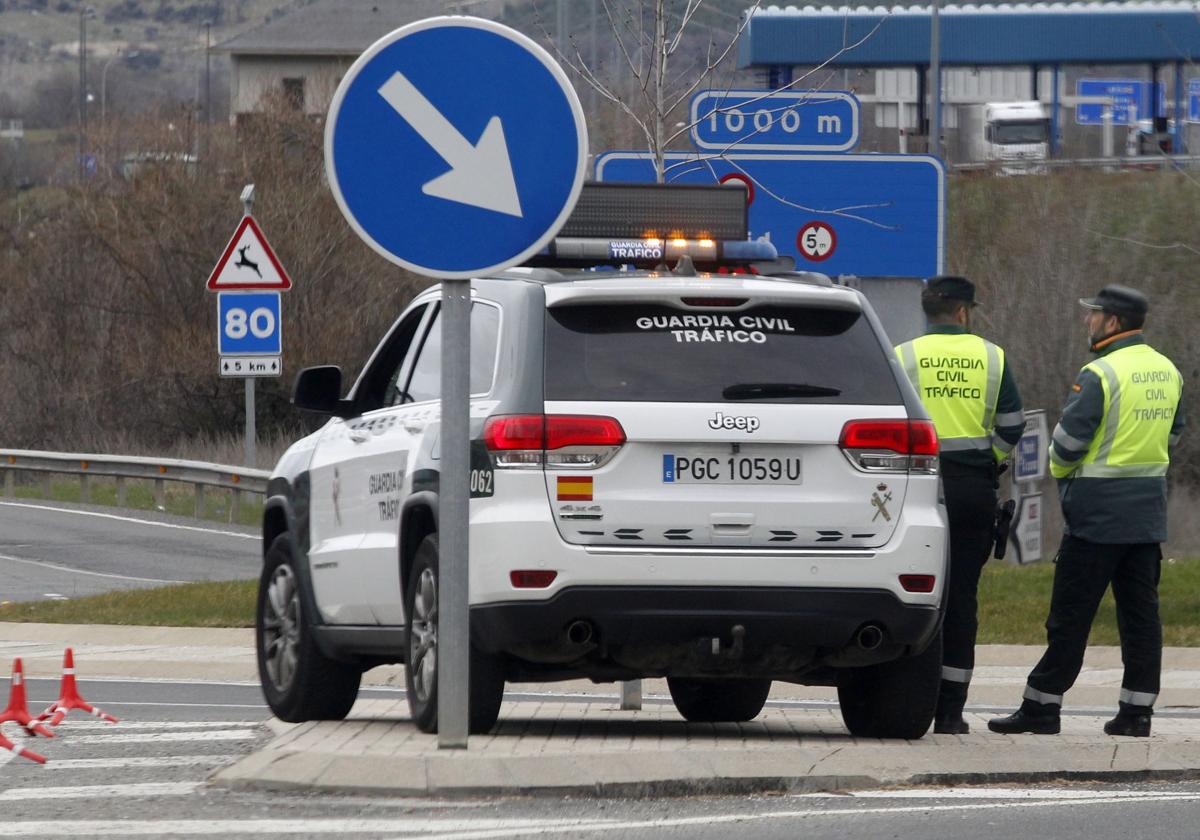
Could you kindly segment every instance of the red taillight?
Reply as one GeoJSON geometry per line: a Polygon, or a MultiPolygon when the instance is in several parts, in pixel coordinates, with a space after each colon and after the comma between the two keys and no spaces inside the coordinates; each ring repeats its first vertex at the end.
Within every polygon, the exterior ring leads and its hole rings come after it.
{"type": "Polygon", "coordinates": [[[936,455],[938,451],[937,439],[933,424],[929,421],[919,420],[856,420],[845,423],[838,444],[843,449],[860,449],[887,450],[907,455],[936,455]]]}
{"type": "Polygon", "coordinates": [[[544,415],[511,415],[489,417],[485,424],[483,434],[485,444],[489,451],[531,450],[544,448],[546,419],[544,415]]]}
{"type": "Polygon", "coordinates": [[[934,575],[913,574],[899,575],[899,580],[902,587],[905,591],[915,593],[929,593],[933,592],[936,580],[934,575]]]}
{"type": "Polygon", "coordinates": [[[549,587],[557,577],[557,572],[550,570],[512,570],[510,574],[510,580],[514,588],[523,588],[540,589],[549,587]]]}
{"type": "Polygon", "coordinates": [[[553,450],[571,446],[622,446],[626,440],[624,430],[615,418],[598,416],[546,415],[546,450],[553,450]]]}
{"type": "Polygon", "coordinates": [[[853,420],[844,424],[838,444],[859,468],[869,471],[937,473],[938,442],[933,423],[927,420],[881,419],[877,420],[853,420]]]}
{"type": "Polygon", "coordinates": [[[607,462],[627,440],[619,421],[611,417],[579,415],[537,415],[505,415],[489,417],[485,424],[482,437],[497,467],[527,469],[545,467],[572,469],[586,469],[598,467],[607,462]]]}

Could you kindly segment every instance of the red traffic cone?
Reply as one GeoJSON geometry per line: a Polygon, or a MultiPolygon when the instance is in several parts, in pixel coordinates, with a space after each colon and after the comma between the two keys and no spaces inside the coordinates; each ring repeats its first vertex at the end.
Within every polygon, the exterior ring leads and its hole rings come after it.
{"type": "Polygon", "coordinates": [[[50,719],[48,725],[52,727],[57,726],[70,710],[77,709],[112,723],[117,723],[118,719],[89,704],[79,693],[76,685],[73,652],[71,648],[67,648],[65,652],[62,685],[59,699],[45,710],[37,719],[42,720],[50,719]]]}
{"type": "Polygon", "coordinates": [[[0,723],[11,721],[21,724],[29,734],[38,734],[48,737],[54,737],[53,733],[40,723],[31,716],[28,710],[22,663],[21,658],[15,658],[13,666],[9,701],[7,708],[0,715],[0,723]]]}
{"type": "Polygon", "coordinates": [[[12,752],[17,755],[41,764],[46,764],[46,758],[40,754],[18,747],[9,740],[0,732],[0,748],[12,752]]]}

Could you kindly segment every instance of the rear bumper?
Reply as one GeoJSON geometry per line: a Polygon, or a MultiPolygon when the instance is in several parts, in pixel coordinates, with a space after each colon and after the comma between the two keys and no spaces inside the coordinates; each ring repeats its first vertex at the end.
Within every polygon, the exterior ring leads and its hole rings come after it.
{"type": "Polygon", "coordinates": [[[561,649],[569,624],[582,620],[591,624],[596,648],[683,644],[718,638],[730,645],[734,626],[743,626],[746,650],[782,647],[832,653],[855,647],[856,633],[866,625],[877,625],[883,632],[881,659],[895,658],[904,648],[923,649],[940,626],[941,612],[938,606],[906,604],[888,590],[784,587],[725,587],[581,586],[564,589],[548,600],[482,604],[471,606],[471,627],[474,643],[487,652],[526,650],[536,642],[561,649]]]}

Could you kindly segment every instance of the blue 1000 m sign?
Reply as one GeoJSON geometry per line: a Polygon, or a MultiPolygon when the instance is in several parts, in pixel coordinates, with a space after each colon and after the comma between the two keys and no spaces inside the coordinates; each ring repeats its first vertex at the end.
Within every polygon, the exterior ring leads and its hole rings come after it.
{"type": "Polygon", "coordinates": [[[708,151],[843,152],[852,150],[858,143],[860,131],[860,108],[858,99],[852,93],[839,91],[797,90],[792,91],[732,90],[702,90],[693,97],[690,111],[692,140],[699,149],[708,151]]]}

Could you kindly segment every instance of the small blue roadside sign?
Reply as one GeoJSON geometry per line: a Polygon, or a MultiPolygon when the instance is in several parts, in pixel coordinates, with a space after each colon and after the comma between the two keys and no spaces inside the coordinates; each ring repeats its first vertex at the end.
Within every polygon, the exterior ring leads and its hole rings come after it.
{"type": "Polygon", "coordinates": [[[219,292],[218,297],[218,349],[221,356],[281,355],[281,317],[280,292],[271,292],[219,292]]]}
{"type": "MultiPolygon", "coordinates": [[[[1113,98],[1112,121],[1113,125],[1130,125],[1141,119],[1149,119],[1153,116],[1151,90],[1153,83],[1149,81],[1125,79],[1079,79],[1076,84],[1076,94],[1082,96],[1108,96],[1113,98]]],[[[1077,105],[1075,119],[1078,125],[1102,125],[1105,105],[1097,103],[1077,105]]],[[[1165,91],[1163,85],[1159,83],[1157,90],[1159,114],[1165,114],[1165,91]]]]}
{"type": "Polygon", "coordinates": [[[407,25],[378,40],[357,59],[340,82],[330,106],[325,135],[326,172],[335,197],[350,225],[375,251],[396,264],[427,276],[460,279],[518,264],[544,246],[567,219],[582,187],[588,146],[584,116],[577,96],[564,72],[542,47],[518,32],[491,21],[467,17],[437,17],[407,25]]]}
{"type": "Polygon", "coordinates": [[[1192,79],[1188,81],[1186,119],[1187,123],[1200,123],[1200,79],[1192,79]]]}
{"type": "Polygon", "coordinates": [[[858,144],[860,129],[860,107],[858,99],[849,92],[809,90],[772,91],[768,90],[733,90],[712,89],[699,91],[691,101],[690,120],[692,141],[700,149],[727,152],[768,151],[816,152],[850,152],[858,144]]]}
{"type": "MultiPolygon", "coordinates": [[[[793,154],[779,153],[708,155],[668,153],[665,180],[672,183],[741,183],[748,191],[751,237],[768,237],[780,254],[794,256],[799,270],[813,270],[833,276],[845,274],[867,277],[926,277],[942,273],[944,260],[945,168],[936,157],[925,155],[793,154]]],[[[655,180],[653,161],[646,152],[608,152],[598,156],[595,171],[598,181],[647,183],[655,180]]]]}
{"type": "Polygon", "coordinates": [[[1025,412],[1026,427],[1022,436],[1019,440],[1013,454],[1013,480],[1019,482],[1042,480],[1046,474],[1049,441],[1047,421],[1044,410],[1030,410],[1025,412]]]}

